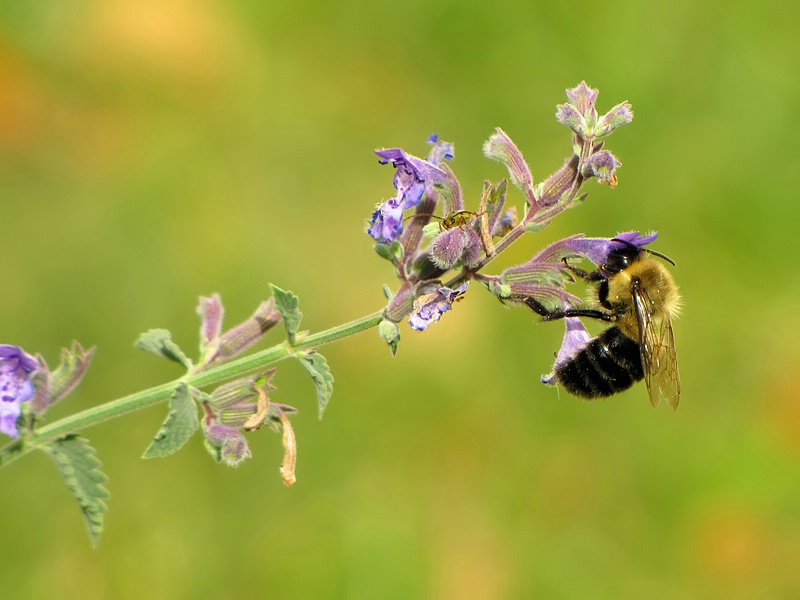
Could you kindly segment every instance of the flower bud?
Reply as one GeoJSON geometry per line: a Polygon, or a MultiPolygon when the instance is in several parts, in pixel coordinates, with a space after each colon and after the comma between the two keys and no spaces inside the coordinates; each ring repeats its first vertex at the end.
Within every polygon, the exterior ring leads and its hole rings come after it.
{"type": "Polygon", "coordinates": [[[617,105],[599,119],[595,131],[596,137],[602,137],[608,135],[620,126],[631,122],[633,118],[633,112],[631,106],[628,102],[624,102],[617,105]]]}
{"type": "Polygon", "coordinates": [[[433,263],[441,269],[446,270],[451,268],[462,260],[466,266],[473,266],[480,257],[482,247],[480,237],[472,227],[466,226],[458,226],[439,234],[432,244],[430,256],[433,263]]]}
{"type": "Polygon", "coordinates": [[[393,356],[396,355],[400,339],[400,330],[397,324],[387,319],[385,319],[378,324],[378,332],[381,339],[388,344],[393,356]]]}
{"type": "Polygon", "coordinates": [[[224,314],[224,308],[219,294],[215,293],[210,297],[201,297],[197,309],[197,313],[201,318],[200,349],[201,355],[215,352],[218,345],[221,332],[224,314]]]}
{"type": "Polygon", "coordinates": [[[218,462],[223,462],[228,466],[235,467],[239,466],[242,462],[252,456],[247,440],[241,431],[237,428],[220,424],[211,424],[204,428],[206,449],[215,457],[218,462]]]}
{"type": "Polygon", "coordinates": [[[209,362],[224,360],[234,357],[243,352],[257,342],[273,327],[282,320],[280,312],[275,309],[275,299],[271,298],[260,304],[255,313],[248,319],[237,326],[222,334],[219,338],[219,346],[217,352],[209,362]]]}
{"type": "Polygon", "coordinates": [[[503,163],[508,169],[512,183],[523,191],[530,204],[535,204],[535,199],[533,193],[533,176],[521,152],[506,133],[498,127],[495,132],[485,143],[483,149],[485,155],[489,158],[503,163]]]}
{"type": "Polygon", "coordinates": [[[587,171],[586,175],[597,177],[601,183],[608,182],[611,187],[616,187],[617,178],[616,169],[623,165],[610,151],[602,150],[593,154],[588,160],[586,164],[587,171]]]}

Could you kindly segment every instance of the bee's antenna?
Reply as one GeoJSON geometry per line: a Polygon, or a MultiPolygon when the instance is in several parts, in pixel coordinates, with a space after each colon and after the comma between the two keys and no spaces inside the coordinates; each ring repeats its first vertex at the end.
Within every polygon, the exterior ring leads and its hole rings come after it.
{"type": "Polygon", "coordinates": [[[656,256],[668,262],[674,266],[676,266],[675,262],[667,256],[659,252],[644,247],[640,247],[628,241],[622,239],[616,238],[612,238],[611,242],[612,241],[618,242],[623,244],[629,248],[634,248],[640,251],[644,251],[656,256]]]}
{"type": "Polygon", "coordinates": [[[643,250],[664,260],[668,262],[674,266],[676,266],[676,264],[672,259],[665,255],[659,252],[651,250],[647,248],[641,248],[641,250],[643,250]]]}

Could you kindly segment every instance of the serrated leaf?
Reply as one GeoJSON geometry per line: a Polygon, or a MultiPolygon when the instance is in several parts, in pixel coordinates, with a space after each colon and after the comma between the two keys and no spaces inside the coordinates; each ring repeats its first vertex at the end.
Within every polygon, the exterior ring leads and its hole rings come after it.
{"type": "Polygon", "coordinates": [[[271,285],[276,308],[282,315],[290,344],[294,344],[296,334],[297,334],[303,315],[299,309],[299,298],[293,293],[289,291],[285,291],[273,285],[271,285]]]}
{"type": "Polygon", "coordinates": [[[324,356],[313,351],[309,351],[298,356],[300,361],[310,374],[314,382],[318,405],[319,418],[321,419],[331,397],[333,390],[333,384],[334,380],[324,356]]]}
{"type": "Polygon", "coordinates": [[[105,485],[108,481],[107,476],[100,470],[101,464],[89,442],[75,434],[71,434],[47,444],[45,449],[53,459],[66,482],[68,487],[80,505],[94,546],[98,542],[104,526],[104,517],[107,510],[105,501],[110,495],[105,485]]]}
{"type": "Polygon", "coordinates": [[[141,335],[135,344],[136,347],[179,363],[185,366],[188,370],[192,368],[192,362],[182,351],[176,343],[172,341],[170,331],[163,329],[151,329],[141,335]]]}
{"type": "Polygon", "coordinates": [[[199,422],[196,406],[186,382],[181,382],[172,395],[170,402],[170,410],[162,426],[143,455],[145,459],[168,456],[176,452],[189,440],[199,427],[199,422]]]}

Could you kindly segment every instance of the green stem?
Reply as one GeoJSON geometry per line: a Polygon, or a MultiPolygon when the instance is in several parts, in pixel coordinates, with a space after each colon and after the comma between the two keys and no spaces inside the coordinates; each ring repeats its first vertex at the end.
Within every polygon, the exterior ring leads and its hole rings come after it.
{"type": "Polygon", "coordinates": [[[123,397],[72,415],[38,429],[30,436],[13,442],[0,449],[0,468],[32,450],[68,433],[73,433],[102,422],[116,418],[167,400],[171,397],[179,380],[195,387],[204,387],[256,372],[293,355],[297,352],[314,348],[345,338],[378,325],[383,318],[383,310],[356,320],[298,339],[293,347],[286,341],[265,350],[183,377],[178,380],[167,383],[123,397]]]}

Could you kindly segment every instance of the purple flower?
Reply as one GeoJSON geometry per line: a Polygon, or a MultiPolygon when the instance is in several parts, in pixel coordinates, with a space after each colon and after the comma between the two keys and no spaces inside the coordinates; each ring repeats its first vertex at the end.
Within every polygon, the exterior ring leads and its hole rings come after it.
{"type": "Polygon", "coordinates": [[[549,385],[555,385],[556,381],[555,375],[555,371],[557,367],[567,362],[571,359],[591,341],[591,336],[582,323],[579,318],[571,317],[563,319],[566,325],[566,329],[561,348],[557,355],[554,367],[553,372],[540,378],[542,382],[549,385]]]}
{"type": "Polygon", "coordinates": [[[374,212],[372,217],[371,226],[367,231],[374,239],[380,243],[388,243],[397,239],[402,232],[404,227],[403,218],[404,208],[396,197],[387,201],[374,212]]]}
{"type": "Polygon", "coordinates": [[[396,197],[386,201],[373,213],[371,225],[367,232],[380,243],[388,243],[397,239],[403,230],[403,211],[419,204],[428,186],[443,183],[446,179],[446,174],[434,165],[423,160],[405,153],[402,149],[394,148],[375,152],[381,159],[380,164],[391,163],[396,169],[394,184],[397,191],[396,197]]]}
{"type": "Polygon", "coordinates": [[[438,134],[432,134],[427,141],[434,146],[433,147],[428,154],[427,161],[432,164],[438,167],[442,163],[444,159],[450,160],[454,160],[454,147],[452,143],[441,141],[439,139],[438,134]]]}
{"type": "Polygon", "coordinates": [[[449,311],[452,307],[452,303],[456,301],[465,293],[468,286],[467,281],[454,290],[435,283],[424,286],[421,291],[425,292],[415,298],[413,312],[409,320],[411,327],[419,331],[423,331],[440,319],[443,313],[449,311]]]}
{"type": "Polygon", "coordinates": [[[26,353],[21,348],[11,345],[0,345],[0,432],[15,438],[19,435],[16,425],[22,411],[21,403],[29,401],[33,397],[35,392],[32,380],[34,373],[39,365],[38,361],[26,353]]]}
{"type": "Polygon", "coordinates": [[[600,267],[607,262],[610,252],[624,248],[628,243],[640,248],[653,242],[659,235],[655,232],[651,234],[643,235],[636,231],[620,233],[613,238],[587,238],[580,234],[564,239],[549,246],[543,250],[527,264],[533,264],[541,262],[556,262],[568,257],[583,256],[600,267]]]}

